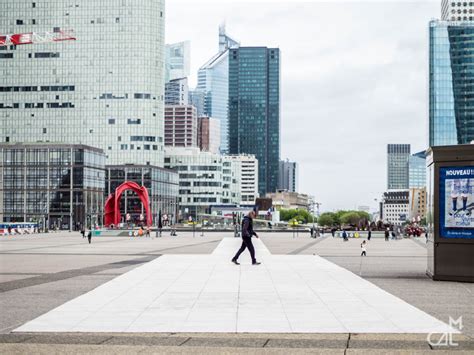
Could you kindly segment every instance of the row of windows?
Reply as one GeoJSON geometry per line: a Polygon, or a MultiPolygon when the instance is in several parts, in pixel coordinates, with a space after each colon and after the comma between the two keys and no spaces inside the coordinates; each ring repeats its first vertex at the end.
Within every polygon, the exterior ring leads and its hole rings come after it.
{"type": "Polygon", "coordinates": [[[75,91],[75,86],[60,86],[54,85],[56,86],[0,86],[0,92],[29,92],[34,91],[32,92],[39,91],[75,91]]]}
{"type": "MultiPolygon", "coordinates": [[[[143,146],[143,150],[158,150],[158,146],[156,145],[150,145],[146,144],[144,145],[143,146]]],[[[136,147],[136,150],[140,150],[142,149],[141,146],[130,144],[130,150],[134,150],[136,147]]],[[[127,144],[121,144],[120,146],[120,150],[127,150],[129,149],[129,145],[127,144]]],[[[107,149],[112,150],[112,148],[110,145],[107,149]]]]}
{"type": "MultiPolygon", "coordinates": [[[[133,119],[129,118],[128,120],[127,118],[127,124],[132,124],[136,125],[137,124],[141,124],[141,119],[133,119]]],[[[112,125],[116,123],[116,119],[114,118],[109,118],[107,123],[112,125]]]]}
{"type": "MultiPolygon", "coordinates": [[[[104,93],[99,96],[99,99],[128,99],[128,94],[126,93],[125,92],[124,96],[116,96],[111,93],[104,93]]],[[[151,94],[138,93],[134,93],[134,98],[137,99],[151,99],[151,94]]]]}
{"type": "MultiPolygon", "coordinates": [[[[74,104],[70,102],[66,102],[62,103],[52,102],[54,103],[45,103],[47,104],[41,103],[26,103],[24,104],[24,108],[28,109],[37,108],[75,108],[74,104]]],[[[0,109],[17,109],[21,108],[19,103],[14,103],[11,105],[0,103],[0,109]]]]}

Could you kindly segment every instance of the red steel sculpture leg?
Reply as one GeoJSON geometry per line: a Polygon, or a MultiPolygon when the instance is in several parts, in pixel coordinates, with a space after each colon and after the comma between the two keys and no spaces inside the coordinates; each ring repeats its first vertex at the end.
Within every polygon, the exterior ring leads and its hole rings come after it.
{"type": "Polygon", "coordinates": [[[111,224],[118,225],[121,221],[120,206],[119,202],[122,194],[127,190],[132,190],[137,194],[141,201],[145,209],[146,217],[146,222],[147,226],[151,226],[152,222],[152,218],[149,205],[150,205],[149,197],[147,188],[136,183],[131,181],[126,181],[117,188],[114,193],[110,194],[107,199],[105,205],[104,222],[106,226],[110,226],[111,224]]]}

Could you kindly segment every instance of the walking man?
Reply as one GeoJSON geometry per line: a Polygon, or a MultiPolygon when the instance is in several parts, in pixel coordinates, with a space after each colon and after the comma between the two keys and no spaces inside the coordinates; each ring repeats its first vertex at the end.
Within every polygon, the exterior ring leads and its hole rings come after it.
{"type": "Polygon", "coordinates": [[[91,244],[92,232],[90,229],[87,234],[88,242],[90,244],[91,244]]]}
{"type": "Polygon", "coordinates": [[[240,248],[236,254],[231,261],[237,265],[241,265],[238,261],[239,256],[243,253],[246,248],[249,250],[251,257],[253,266],[262,264],[256,260],[255,255],[255,250],[251,238],[253,236],[259,238],[255,231],[253,229],[253,220],[256,216],[256,210],[255,208],[245,216],[242,222],[242,244],[240,248]]]}

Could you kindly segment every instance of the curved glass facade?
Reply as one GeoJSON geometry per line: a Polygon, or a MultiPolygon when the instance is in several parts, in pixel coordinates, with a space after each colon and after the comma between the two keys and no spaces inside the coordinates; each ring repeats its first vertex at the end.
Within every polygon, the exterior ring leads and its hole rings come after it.
{"type": "Polygon", "coordinates": [[[474,50],[474,24],[442,21],[431,21],[429,29],[430,42],[429,55],[429,142],[429,146],[468,144],[474,140],[474,58],[472,54],[474,50]]]}

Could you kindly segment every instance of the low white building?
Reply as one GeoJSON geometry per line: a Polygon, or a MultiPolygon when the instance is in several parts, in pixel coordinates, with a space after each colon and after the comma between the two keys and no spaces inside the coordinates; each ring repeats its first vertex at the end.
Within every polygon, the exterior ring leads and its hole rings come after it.
{"type": "Polygon", "coordinates": [[[259,196],[258,191],[258,161],[254,155],[244,154],[239,155],[230,155],[226,156],[226,159],[230,159],[234,164],[239,167],[240,173],[240,182],[241,206],[254,206],[256,200],[259,196]]]}
{"type": "Polygon", "coordinates": [[[239,205],[241,201],[240,172],[240,165],[235,163],[233,158],[209,152],[203,152],[196,148],[189,148],[167,147],[165,151],[165,166],[170,169],[174,169],[178,171],[179,177],[179,202],[181,214],[181,218],[186,218],[191,215],[194,219],[199,219],[199,215],[210,212],[210,206],[217,205],[239,205]]]}
{"type": "Polygon", "coordinates": [[[384,200],[382,206],[382,219],[385,223],[389,223],[395,225],[402,225],[409,220],[410,213],[409,190],[391,190],[384,193],[384,200]]]}

